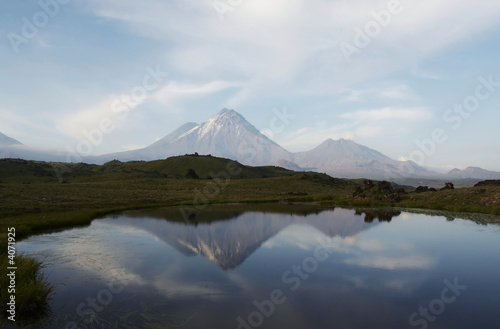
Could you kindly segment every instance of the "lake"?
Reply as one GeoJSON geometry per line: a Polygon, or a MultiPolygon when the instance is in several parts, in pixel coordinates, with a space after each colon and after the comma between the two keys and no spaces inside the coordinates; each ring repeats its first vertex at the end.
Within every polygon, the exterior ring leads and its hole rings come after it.
{"type": "Polygon", "coordinates": [[[30,237],[18,243],[18,251],[42,259],[46,265],[44,273],[55,286],[55,293],[50,303],[52,315],[45,323],[46,328],[217,328],[249,329],[258,328],[500,328],[500,225],[485,225],[447,215],[430,215],[379,209],[360,211],[337,208],[320,208],[310,205],[209,206],[198,213],[171,208],[129,212],[94,220],[90,226],[30,237]]]}

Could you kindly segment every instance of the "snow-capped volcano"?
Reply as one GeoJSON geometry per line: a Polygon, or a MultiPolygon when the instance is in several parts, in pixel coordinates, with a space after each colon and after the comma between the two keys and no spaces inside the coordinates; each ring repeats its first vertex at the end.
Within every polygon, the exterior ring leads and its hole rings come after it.
{"type": "Polygon", "coordinates": [[[290,153],[264,135],[235,110],[223,109],[203,123],[198,125],[192,123],[188,123],[162,139],[143,149],[106,155],[99,157],[101,161],[116,159],[123,160],[151,160],[165,158],[171,156],[196,153],[207,154],[233,159],[248,165],[274,164],[281,160],[288,160],[292,157],[290,153]]]}

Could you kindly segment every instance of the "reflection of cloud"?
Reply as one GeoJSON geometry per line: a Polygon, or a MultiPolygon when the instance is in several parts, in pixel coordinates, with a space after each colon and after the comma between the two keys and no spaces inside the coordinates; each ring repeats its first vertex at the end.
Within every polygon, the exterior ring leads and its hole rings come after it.
{"type": "Polygon", "coordinates": [[[409,277],[405,274],[392,273],[392,277],[385,277],[374,279],[370,276],[369,272],[364,272],[364,275],[351,275],[341,277],[356,289],[364,289],[384,291],[391,290],[400,293],[411,294],[419,288],[426,279],[426,276],[418,275],[409,277]]]}
{"type": "Polygon", "coordinates": [[[385,283],[386,287],[396,290],[401,291],[406,291],[410,290],[408,288],[412,286],[415,286],[415,280],[411,280],[407,278],[394,278],[396,279],[389,280],[385,283]]]}
{"type": "Polygon", "coordinates": [[[361,239],[354,237],[350,237],[349,239],[345,239],[346,244],[355,246],[359,249],[364,251],[373,252],[379,252],[384,251],[397,250],[401,251],[406,250],[406,251],[410,250],[410,245],[401,242],[391,241],[386,241],[375,239],[361,239]]]}
{"type": "Polygon", "coordinates": [[[87,228],[83,229],[75,229],[57,233],[57,244],[51,243],[53,238],[53,234],[34,237],[35,241],[31,243],[34,249],[31,253],[45,257],[48,265],[52,263],[61,264],[63,268],[83,273],[85,277],[98,277],[107,282],[120,282],[126,284],[144,284],[142,278],[131,270],[130,262],[137,259],[129,256],[136,254],[135,245],[127,244],[130,238],[133,233],[138,234],[136,229],[128,227],[119,227],[113,226],[112,233],[113,237],[98,233],[104,230],[111,231],[105,228],[110,224],[95,222],[87,228]],[[115,248],[118,244],[123,248],[115,248]]]}
{"type": "Polygon", "coordinates": [[[317,229],[309,226],[299,225],[291,225],[282,231],[276,238],[269,241],[268,248],[275,247],[288,247],[292,246],[295,248],[299,248],[303,250],[309,251],[314,249],[317,245],[316,239],[320,234],[317,229]]]}
{"type": "Polygon", "coordinates": [[[434,264],[434,261],[430,258],[423,255],[415,254],[410,255],[392,256],[364,256],[348,259],[344,262],[347,264],[360,266],[393,270],[398,269],[407,269],[428,268],[434,264]]]}
{"type": "Polygon", "coordinates": [[[363,239],[356,237],[349,237],[342,240],[343,245],[348,248],[348,252],[352,257],[345,260],[345,264],[393,270],[398,269],[403,269],[430,268],[436,261],[428,256],[419,253],[409,244],[397,241],[386,241],[378,239],[363,239]]]}
{"type": "Polygon", "coordinates": [[[198,282],[186,281],[182,276],[182,269],[179,267],[168,268],[146,284],[154,286],[155,290],[168,298],[183,298],[196,296],[197,298],[216,299],[222,295],[223,295],[223,289],[218,289],[216,283],[208,280],[204,282],[202,281],[198,282]]]}

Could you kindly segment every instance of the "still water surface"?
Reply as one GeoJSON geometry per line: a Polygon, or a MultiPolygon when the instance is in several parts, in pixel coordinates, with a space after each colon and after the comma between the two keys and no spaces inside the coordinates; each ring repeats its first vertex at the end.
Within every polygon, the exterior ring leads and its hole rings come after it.
{"type": "Polygon", "coordinates": [[[268,328],[500,328],[500,225],[480,225],[468,220],[390,211],[379,211],[360,213],[345,209],[320,209],[308,206],[290,205],[277,207],[232,205],[209,207],[201,213],[183,217],[178,209],[173,208],[147,211],[133,211],[93,221],[90,226],[32,237],[18,244],[18,251],[43,259],[46,266],[44,273],[56,288],[50,305],[53,313],[48,328],[268,328]]]}

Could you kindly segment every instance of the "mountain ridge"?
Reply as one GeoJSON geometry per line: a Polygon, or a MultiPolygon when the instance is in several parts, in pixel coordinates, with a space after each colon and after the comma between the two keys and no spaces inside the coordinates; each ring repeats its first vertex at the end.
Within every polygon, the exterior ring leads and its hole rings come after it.
{"type": "Polygon", "coordinates": [[[185,154],[191,154],[197,152],[232,159],[248,165],[272,165],[283,159],[290,160],[292,155],[283,148],[263,134],[236,111],[225,108],[204,122],[195,126],[194,123],[182,126],[177,130],[156,142],[142,149],[104,155],[92,158],[96,163],[100,163],[115,159],[122,160],[155,160],[185,154]]]}
{"type": "MultiPolygon", "coordinates": [[[[309,151],[294,153],[288,151],[262,133],[239,113],[231,109],[224,108],[202,123],[188,122],[150,145],[140,149],[94,156],[81,157],[83,161],[89,163],[102,164],[112,160],[129,161],[152,161],[180,155],[196,153],[221,157],[237,161],[245,165],[258,166],[276,165],[290,170],[323,172],[334,177],[351,178],[365,178],[379,180],[391,180],[405,185],[408,180],[423,179],[445,180],[450,179],[500,179],[500,172],[489,171],[478,167],[469,167],[463,170],[454,169],[447,173],[439,173],[420,166],[414,162],[393,160],[380,152],[347,139],[334,140],[330,138],[309,151]]],[[[0,158],[23,158],[29,160],[54,161],[64,161],[65,156],[60,154],[47,154],[17,144],[0,147],[0,158]]]]}
{"type": "Polygon", "coordinates": [[[0,132],[0,146],[8,146],[19,145],[23,145],[22,143],[15,139],[4,134],[0,132]]]}

